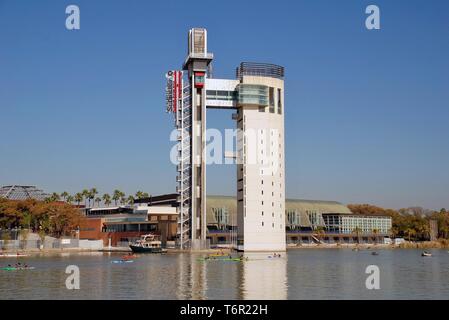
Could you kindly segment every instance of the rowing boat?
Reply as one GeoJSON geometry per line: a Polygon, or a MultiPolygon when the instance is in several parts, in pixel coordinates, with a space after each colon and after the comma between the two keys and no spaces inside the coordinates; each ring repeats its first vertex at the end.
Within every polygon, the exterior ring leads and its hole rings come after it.
{"type": "Polygon", "coordinates": [[[7,271],[15,271],[28,270],[32,270],[36,268],[32,267],[3,267],[1,268],[0,269],[0,270],[7,271]]]}
{"type": "Polygon", "coordinates": [[[246,261],[245,259],[235,258],[216,259],[214,258],[199,258],[196,260],[201,261],[246,261]]]}
{"type": "Polygon", "coordinates": [[[116,264],[127,263],[132,263],[135,261],[133,260],[114,260],[110,262],[116,264]]]}
{"type": "Polygon", "coordinates": [[[9,258],[22,257],[26,257],[29,255],[25,254],[0,254],[0,258],[4,257],[5,258],[9,258]]]}

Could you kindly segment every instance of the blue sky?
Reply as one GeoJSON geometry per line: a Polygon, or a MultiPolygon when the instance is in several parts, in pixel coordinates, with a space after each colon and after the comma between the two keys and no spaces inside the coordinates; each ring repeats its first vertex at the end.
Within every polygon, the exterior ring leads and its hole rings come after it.
{"type": "MultiPolygon", "coordinates": [[[[186,54],[186,34],[189,28],[198,26],[207,27],[209,35],[209,50],[215,54],[214,73],[216,77],[231,78],[240,61],[272,62],[286,66],[286,175],[287,197],[336,200],[346,203],[370,203],[388,207],[422,206],[434,209],[449,206],[449,1],[220,1],[61,1],[34,1],[0,0],[0,174],[0,184],[34,184],[50,192],[67,190],[72,193],[93,185],[103,193],[118,188],[128,193],[144,190],[153,194],[174,192],[176,171],[169,160],[171,117],[165,113],[164,99],[165,73],[168,69],[179,68],[186,54]],[[65,7],[70,4],[78,4],[81,11],[81,31],[68,31],[65,27],[65,7]],[[370,4],[379,5],[381,12],[381,30],[368,31],[365,27],[365,7],[370,4]]],[[[235,194],[235,167],[217,165],[208,167],[208,193],[213,194],[235,194]]],[[[208,127],[233,127],[229,112],[210,111],[208,127]]]]}

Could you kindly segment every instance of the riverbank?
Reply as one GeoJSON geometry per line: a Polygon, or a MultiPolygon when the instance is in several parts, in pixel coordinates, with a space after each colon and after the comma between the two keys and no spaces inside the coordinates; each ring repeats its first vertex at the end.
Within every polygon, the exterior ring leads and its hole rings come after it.
{"type": "MultiPolygon", "coordinates": [[[[367,250],[372,249],[449,249],[449,241],[443,240],[441,241],[409,242],[405,242],[399,245],[391,244],[381,244],[367,243],[359,244],[355,243],[339,244],[318,243],[308,244],[288,245],[286,250],[315,249],[355,249],[355,248],[367,250]]],[[[96,252],[125,253],[132,251],[129,247],[105,247],[101,249],[77,248],[56,248],[34,249],[9,249],[1,250],[0,254],[25,254],[29,255],[46,253],[51,254],[57,253],[96,252]]],[[[227,254],[231,252],[231,249],[227,248],[214,248],[203,250],[184,250],[173,248],[167,249],[167,253],[206,253],[210,254],[223,252],[227,254]]]]}
{"type": "Polygon", "coordinates": [[[301,244],[295,245],[288,245],[287,249],[330,249],[334,248],[336,249],[349,248],[353,249],[354,248],[369,249],[369,248],[392,249],[402,248],[403,249],[449,249],[449,241],[445,240],[441,240],[437,241],[410,242],[407,241],[401,244],[365,243],[349,243],[339,244],[335,243],[331,244],[325,243],[301,244]]]}

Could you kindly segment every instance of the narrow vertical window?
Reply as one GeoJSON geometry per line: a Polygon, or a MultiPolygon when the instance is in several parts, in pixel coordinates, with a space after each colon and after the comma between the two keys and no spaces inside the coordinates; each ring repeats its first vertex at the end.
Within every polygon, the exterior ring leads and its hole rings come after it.
{"type": "Polygon", "coordinates": [[[271,87],[269,89],[269,109],[270,113],[275,113],[275,102],[274,93],[274,89],[275,88],[271,87]]]}
{"type": "Polygon", "coordinates": [[[278,114],[282,114],[282,103],[281,99],[282,100],[281,96],[282,92],[281,94],[281,89],[276,90],[279,92],[277,92],[278,104],[278,114]]]}

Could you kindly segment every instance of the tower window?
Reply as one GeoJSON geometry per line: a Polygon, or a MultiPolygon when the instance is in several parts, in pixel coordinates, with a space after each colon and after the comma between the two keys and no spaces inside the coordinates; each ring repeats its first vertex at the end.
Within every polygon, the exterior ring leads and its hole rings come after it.
{"type": "Polygon", "coordinates": [[[281,98],[282,94],[281,93],[281,89],[276,90],[279,92],[277,92],[278,102],[278,114],[282,114],[282,105],[281,98]]]}
{"type": "Polygon", "coordinates": [[[271,87],[269,89],[269,109],[270,113],[275,113],[275,102],[274,93],[274,89],[275,88],[271,87]]]}

